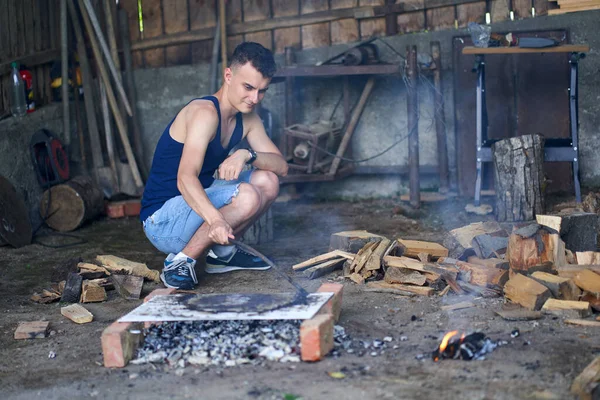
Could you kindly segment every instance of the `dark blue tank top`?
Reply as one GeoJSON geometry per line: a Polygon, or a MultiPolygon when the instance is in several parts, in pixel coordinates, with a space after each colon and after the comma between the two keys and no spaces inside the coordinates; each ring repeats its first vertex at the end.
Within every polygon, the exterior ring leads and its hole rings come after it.
{"type": "MultiPolygon", "coordinates": [[[[181,194],[177,187],[177,174],[183,150],[184,144],[173,139],[170,134],[170,128],[175,118],[165,128],[158,142],[156,147],[150,172],[143,195],[141,206],[140,220],[144,221],[164,204],[168,200],[181,194]]],[[[212,101],[218,113],[219,121],[215,137],[208,145],[199,178],[203,188],[209,187],[214,181],[213,175],[218,167],[226,158],[231,150],[241,141],[243,132],[242,113],[237,113],[236,118],[236,124],[229,143],[225,149],[221,144],[221,117],[219,105],[217,98],[213,96],[207,96],[200,98],[212,101]]]]}

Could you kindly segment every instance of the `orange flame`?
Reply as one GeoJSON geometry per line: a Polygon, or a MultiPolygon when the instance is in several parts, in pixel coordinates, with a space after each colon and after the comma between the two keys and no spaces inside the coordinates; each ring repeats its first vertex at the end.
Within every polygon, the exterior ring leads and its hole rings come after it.
{"type": "MultiPolygon", "coordinates": [[[[458,333],[458,331],[452,331],[448,333],[447,333],[442,340],[440,345],[439,348],[440,353],[444,351],[446,348],[450,339],[457,335],[458,333]]],[[[461,339],[465,337],[464,333],[461,338],[461,339]]]]}

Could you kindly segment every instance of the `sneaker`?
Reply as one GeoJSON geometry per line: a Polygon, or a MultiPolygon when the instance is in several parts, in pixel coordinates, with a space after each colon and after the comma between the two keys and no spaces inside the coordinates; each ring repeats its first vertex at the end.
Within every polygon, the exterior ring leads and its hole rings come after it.
{"type": "Polygon", "coordinates": [[[261,259],[236,247],[232,254],[226,258],[217,257],[212,251],[209,251],[206,261],[206,266],[205,271],[208,273],[215,274],[228,272],[236,270],[267,270],[271,268],[268,264],[261,259]]]}
{"type": "Polygon", "coordinates": [[[165,259],[163,271],[160,276],[165,286],[171,288],[189,290],[194,288],[195,284],[198,283],[194,267],[196,262],[191,258],[174,260],[175,254],[172,253],[165,259]]]}

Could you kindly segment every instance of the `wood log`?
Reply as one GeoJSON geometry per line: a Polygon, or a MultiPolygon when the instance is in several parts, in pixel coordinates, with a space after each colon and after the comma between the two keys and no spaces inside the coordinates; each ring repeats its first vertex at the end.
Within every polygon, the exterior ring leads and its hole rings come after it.
{"type": "Polygon", "coordinates": [[[490,234],[483,234],[475,236],[472,241],[472,247],[477,255],[481,258],[503,257],[506,252],[508,244],[508,234],[504,229],[490,234]]]}
{"type": "Polygon", "coordinates": [[[383,260],[385,265],[391,267],[405,268],[425,273],[429,273],[436,274],[440,276],[448,276],[456,280],[458,274],[458,270],[451,267],[445,267],[438,264],[424,264],[416,260],[407,257],[385,256],[383,260]]]}
{"type": "Polygon", "coordinates": [[[513,231],[509,238],[509,242],[507,250],[506,258],[509,262],[511,271],[530,274],[536,271],[542,271],[551,272],[555,265],[566,265],[565,249],[564,243],[557,234],[551,234],[545,229],[536,224],[532,224],[513,231]]]}
{"type": "Polygon", "coordinates": [[[600,252],[590,251],[586,251],[584,252],[577,252],[575,253],[576,263],[579,265],[596,265],[600,264],[600,252]]]}
{"type": "Polygon", "coordinates": [[[92,322],[93,318],[93,314],[86,309],[82,306],[78,304],[72,304],[68,306],[61,307],[61,314],[72,321],[76,323],[81,324],[92,322]]]}
{"type": "Polygon", "coordinates": [[[347,259],[341,257],[329,260],[311,267],[304,271],[303,273],[307,278],[312,280],[322,276],[330,273],[341,268],[344,263],[347,259]]]}
{"type": "Polygon", "coordinates": [[[128,274],[140,276],[153,281],[158,282],[160,281],[160,275],[159,271],[148,269],[146,264],[135,262],[122,258],[111,255],[98,255],[96,259],[102,266],[111,271],[124,271],[128,274]]]}
{"type": "Polygon", "coordinates": [[[597,297],[600,297],[600,274],[598,274],[589,270],[583,270],[575,275],[574,279],[574,283],[580,288],[585,291],[590,293],[597,297]]]}
{"type": "Polygon", "coordinates": [[[495,221],[488,221],[482,222],[473,223],[469,225],[459,228],[454,229],[450,231],[450,235],[465,249],[472,247],[472,242],[473,238],[479,235],[484,234],[489,234],[503,230],[499,224],[495,221]]]}
{"type": "Polygon", "coordinates": [[[591,310],[589,302],[579,301],[560,300],[549,298],[542,307],[542,312],[551,314],[565,318],[584,318],[591,315],[591,310]]]}
{"type": "Polygon", "coordinates": [[[410,285],[398,284],[391,284],[386,282],[380,281],[371,282],[367,283],[367,287],[379,289],[384,288],[391,289],[395,289],[420,295],[426,296],[430,296],[434,293],[434,289],[429,287],[414,286],[410,285]]]}
{"type": "Polygon", "coordinates": [[[431,258],[431,254],[424,252],[422,252],[417,255],[417,259],[423,263],[427,263],[431,262],[432,256],[431,258]]]}
{"type": "Polygon", "coordinates": [[[81,303],[100,302],[105,301],[107,297],[106,292],[104,288],[96,284],[89,281],[84,281],[82,285],[82,292],[80,301],[81,303]]]}
{"type": "Polygon", "coordinates": [[[373,251],[378,245],[379,242],[369,242],[361,249],[355,258],[351,266],[351,270],[356,273],[360,273],[367,261],[370,257],[373,251]]]}
{"type": "Polygon", "coordinates": [[[62,184],[56,185],[44,192],[40,201],[40,213],[50,228],[62,232],[67,232],[75,230],[85,222],[90,220],[101,214],[104,208],[104,199],[102,191],[97,187],[89,177],[78,176],[62,184]]]}
{"type": "Polygon", "coordinates": [[[115,275],[117,274],[111,276],[111,280],[120,296],[128,300],[135,300],[139,299],[142,291],[143,283],[144,278],[142,277],[131,275],[115,275]]]}
{"type": "Polygon", "coordinates": [[[553,297],[559,299],[577,301],[581,295],[581,291],[575,284],[572,279],[550,274],[545,272],[537,271],[532,274],[531,278],[545,286],[549,289],[553,297]]]}
{"type": "Polygon", "coordinates": [[[366,270],[373,271],[379,270],[381,267],[382,259],[383,255],[386,251],[390,245],[391,241],[388,239],[382,239],[374,250],[373,250],[371,255],[367,261],[365,265],[366,270]]]}
{"type": "Polygon", "coordinates": [[[97,272],[101,272],[109,276],[111,275],[110,271],[103,267],[95,264],[89,263],[85,263],[81,262],[77,264],[77,266],[81,272],[79,273],[84,272],[90,271],[97,272]]]}
{"type": "Polygon", "coordinates": [[[293,265],[292,268],[294,270],[302,270],[314,265],[333,259],[342,257],[349,260],[353,260],[355,258],[355,254],[339,250],[335,250],[312,258],[303,262],[293,265]]]}
{"type": "Polygon", "coordinates": [[[350,231],[338,232],[331,235],[329,250],[340,250],[353,253],[357,253],[362,248],[369,242],[379,241],[385,238],[382,236],[370,233],[365,230],[356,230],[354,231],[350,231]]]}
{"type": "Polygon", "coordinates": [[[540,134],[519,136],[498,141],[492,145],[492,149],[495,171],[496,197],[496,216],[498,221],[526,221],[534,219],[537,214],[543,214],[545,207],[544,193],[542,191],[542,186],[544,182],[544,139],[540,134]]]}
{"type": "Polygon", "coordinates": [[[579,266],[571,265],[563,265],[557,267],[557,271],[559,276],[572,279],[580,272],[586,270],[590,270],[599,274],[600,274],[600,265],[577,265],[579,266]]]}
{"type": "Polygon", "coordinates": [[[491,267],[459,261],[457,264],[461,272],[459,276],[461,279],[472,284],[484,287],[491,285],[505,286],[504,285],[508,279],[508,273],[506,270],[498,269],[491,267]]]}
{"type": "Polygon", "coordinates": [[[515,274],[506,284],[504,287],[504,293],[506,298],[530,310],[540,310],[543,305],[551,295],[549,289],[532,279],[520,274],[515,274]]]}
{"type": "MultiPolygon", "coordinates": [[[[578,212],[571,212],[567,213],[560,213],[556,215],[537,215],[536,218],[538,224],[549,227],[558,233],[565,244],[566,249],[576,252],[593,251],[597,249],[598,245],[598,228],[599,218],[598,214],[578,212]]],[[[594,262],[587,262],[584,264],[594,264],[594,262]]]]}
{"type": "Polygon", "coordinates": [[[65,285],[63,292],[62,290],[61,302],[71,303],[75,303],[79,302],[81,294],[83,278],[77,273],[69,273],[65,285]]]}
{"type": "Polygon", "coordinates": [[[413,258],[418,258],[419,253],[428,253],[432,257],[436,259],[440,257],[448,257],[448,249],[437,243],[413,240],[409,240],[397,239],[399,250],[400,248],[400,255],[413,258]]]}
{"type": "Polygon", "coordinates": [[[597,356],[574,380],[569,391],[583,400],[591,400],[596,397],[600,390],[598,387],[600,382],[600,356],[597,356]]]}
{"type": "Polygon", "coordinates": [[[349,279],[358,284],[364,284],[365,280],[365,278],[363,278],[363,276],[357,273],[352,273],[351,275],[350,273],[349,279]]]}
{"type": "Polygon", "coordinates": [[[470,256],[467,260],[468,263],[473,264],[485,266],[498,269],[507,270],[509,269],[509,261],[497,258],[482,259],[478,257],[474,256],[470,256]]]}
{"type": "Polygon", "coordinates": [[[408,269],[402,268],[390,267],[386,270],[384,278],[385,282],[392,284],[396,283],[411,284],[421,286],[423,286],[427,281],[426,277],[420,273],[416,271],[408,269]]]}

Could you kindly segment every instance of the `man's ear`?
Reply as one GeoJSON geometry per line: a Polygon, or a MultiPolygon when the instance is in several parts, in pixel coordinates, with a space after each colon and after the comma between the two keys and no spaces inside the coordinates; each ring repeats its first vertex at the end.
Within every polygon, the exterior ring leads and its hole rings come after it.
{"type": "Polygon", "coordinates": [[[232,68],[227,67],[224,72],[224,81],[228,84],[230,84],[232,77],[233,73],[231,69],[232,68]]]}

